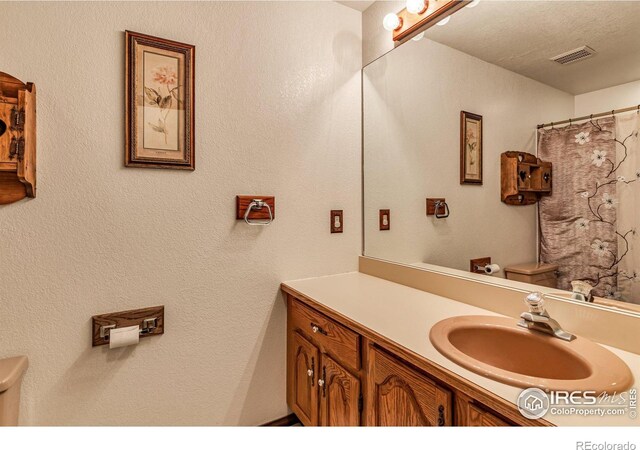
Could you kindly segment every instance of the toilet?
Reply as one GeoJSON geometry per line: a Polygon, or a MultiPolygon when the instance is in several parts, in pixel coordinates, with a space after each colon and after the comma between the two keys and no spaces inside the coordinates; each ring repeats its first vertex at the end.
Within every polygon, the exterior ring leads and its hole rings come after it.
{"type": "Polygon", "coordinates": [[[0,360],[0,426],[14,426],[18,425],[21,383],[24,374],[28,366],[28,358],[25,356],[17,356],[0,360]]]}
{"type": "Polygon", "coordinates": [[[553,288],[557,288],[557,271],[559,266],[557,264],[535,263],[528,263],[524,264],[521,264],[509,266],[504,268],[505,275],[507,279],[553,288]]]}

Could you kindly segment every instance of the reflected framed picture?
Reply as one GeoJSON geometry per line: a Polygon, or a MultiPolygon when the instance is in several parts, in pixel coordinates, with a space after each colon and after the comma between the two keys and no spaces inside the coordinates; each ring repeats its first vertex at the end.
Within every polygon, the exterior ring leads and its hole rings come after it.
{"type": "Polygon", "coordinates": [[[483,182],[483,135],[482,116],[461,110],[461,130],[460,134],[461,138],[460,171],[460,184],[477,184],[481,185],[483,182]]]}
{"type": "Polygon", "coordinates": [[[125,166],[130,167],[181,169],[195,170],[194,113],[194,78],[195,50],[194,46],[129,31],[125,31],[126,49],[125,73],[126,79],[126,107],[125,166]]]}

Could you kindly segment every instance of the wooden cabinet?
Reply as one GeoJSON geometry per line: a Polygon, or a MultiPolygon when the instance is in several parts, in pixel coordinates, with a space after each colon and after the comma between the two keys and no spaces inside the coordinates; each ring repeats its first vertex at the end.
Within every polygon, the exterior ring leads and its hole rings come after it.
{"type": "Polygon", "coordinates": [[[9,74],[0,72],[0,205],[12,203],[27,197],[36,197],[36,89],[34,83],[24,83],[9,74]]]}
{"type": "Polygon", "coordinates": [[[423,374],[379,350],[374,348],[371,352],[369,367],[369,380],[370,386],[367,398],[370,406],[368,424],[375,426],[447,426],[452,424],[452,397],[450,391],[438,385],[423,374]]]}
{"type": "Polygon", "coordinates": [[[544,420],[533,421],[522,417],[514,405],[471,384],[467,381],[348,319],[285,290],[287,297],[287,400],[290,407],[305,426],[449,426],[479,426],[550,425],[544,420]]]}
{"type": "Polygon", "coordinates": [[[501,155],[501,200],[510,205],[528,205],[536,203],[541,195],[550,195],[552,190],[552,164],[541,160],[534,155],[523,152],[508,151],[501,155]]]}
{"type": "Polygon", "coordinates": [[[358,426],[361,422],[362,403],[360,373],[359,336],[354,332],[323,315],[290,298],[288,309],[288,347],[287,388],[288,404],[305,426],[358,426]]]}

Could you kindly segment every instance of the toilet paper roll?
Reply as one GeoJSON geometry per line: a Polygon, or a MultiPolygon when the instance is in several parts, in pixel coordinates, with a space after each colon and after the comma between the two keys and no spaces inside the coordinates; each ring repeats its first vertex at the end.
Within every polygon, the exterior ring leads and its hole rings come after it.
{"type": "Polygon", "coordinates": [[[139,326],[132,326],[128,327],[116,328],[110,330],[109,344],[109,348],[112,349],[131,345],[135,345],[139,343],[139,333],[140,329],[139,326]]]}
{"type": "Polygon", "coordinates": [[[501,269],[499,265],[497,264],[492,264],[485,266],[485,273],[488,274],[495,274],[499,272],[500,272],[501,269]]]}

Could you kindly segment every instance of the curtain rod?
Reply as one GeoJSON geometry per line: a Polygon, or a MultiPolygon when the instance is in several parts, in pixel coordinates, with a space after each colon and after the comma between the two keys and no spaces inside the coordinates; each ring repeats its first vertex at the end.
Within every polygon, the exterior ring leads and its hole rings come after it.
{"type": "Polygon", "coordinates": [[[545,127],[558,125],[575,122],[579,122],[585,120],[589,120],[602,117],[611,116],[622,113],[637,110],[640,114],[640,105],[630,107],[591,115],[568,119],[562,121],[543,124],[537,125],[537,129],[545,128],[545,127]]]}

